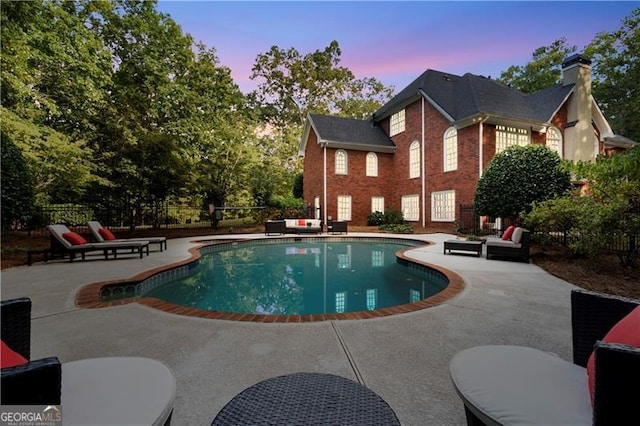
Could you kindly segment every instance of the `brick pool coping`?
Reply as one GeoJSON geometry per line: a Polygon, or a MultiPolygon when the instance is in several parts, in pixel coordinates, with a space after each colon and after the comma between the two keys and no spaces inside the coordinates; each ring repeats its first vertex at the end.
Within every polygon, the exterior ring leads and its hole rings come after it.
{"type": "MultiPolygon", "coordinates": [[[[88,309],[104,308],[132,303],[136,303],[169,313],[185,316],[212,319],[265,323],[301,323],[338,320],[352,320],[376,318],[412,312],[421,310],[439,305],[451,299],[464,290],[465,284],[460,275],[444,267],[408,257],[404,253],[417,247],[408,248],[397,253],[398,258],[410,263],[427,267],[437,271],[446,276],[449,281],[447,287],[435,295],[419,301],[375,310],[344,313],[297,315],[284,315],[240,313],[207,310],[182,306],[174,304],[151,297],[142,297],[136,296],[105,302],[100,299],[101,290],[106,287],[116,287],[128,284],[141,282],[156,274],[190,264],[197,260],[201,257],[200,251],[203,247],[236,242],[244,242],[250,240],[212,240],[189,249],[190,257],[182,261],[145,271],[131,278],[118,280],[103,281],[89,284],[81,288],[76,295],[75,302],[78,307],[88,309]]],[[[433,244],[425,241],[424,247],[433,244]]],[[[199,240],[191,242],[203,243],[199,240]]]]}

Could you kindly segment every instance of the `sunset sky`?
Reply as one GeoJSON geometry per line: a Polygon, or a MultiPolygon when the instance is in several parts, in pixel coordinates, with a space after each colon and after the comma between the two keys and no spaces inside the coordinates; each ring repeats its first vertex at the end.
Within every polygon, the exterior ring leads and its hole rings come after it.
{"type": "Polygon", "coordinates": [[[425,1],[391,2],[378,1],[280,2],[166,1],[160,0],[157,7],[162,12],[167,13],[196,40],[216,49],[221,64],[230,68],[235,81],[245,93],[256,88],[257,82],[250,80],[251,70],[257,56],[268,51],[274,45],[284,49],[294,47],[302,54],[324,49],[333,40],[338,41],[342,52],[340,65],[347,67],[359,78],[374,77],[399,91],[428,68],[460,75],[469,72],[496,78],[511,65],[524,65],[529,61],[534,50],[561,37],[582,50],[601,31],[614,31],[620,27],[623,19],[640,6],[638,1],[609,2],[573,1],[556,2],[540,1],[503,2],[499,1],[443,2],[425,1]]]}

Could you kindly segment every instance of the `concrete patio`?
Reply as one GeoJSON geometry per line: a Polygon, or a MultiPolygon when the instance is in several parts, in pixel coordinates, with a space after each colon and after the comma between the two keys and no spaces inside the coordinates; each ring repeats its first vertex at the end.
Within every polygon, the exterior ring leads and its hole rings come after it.
{"type": "MultiPolygon", "coordinates": [[[[99,256],[88,256],[86,261],[55,261],[2,270],[2,300],[24,296],[32,298],[32,359],[55,355],[63,362],[101,356],[143,356],[161,360],[173,368],[177,381],[177,395],[172,422],[175,426],[209,424],[221,408],[240,391],[266,378],[301,371],[332,373],[359,381],[379,394],[394,409],[402,425],[461,425],[465,423],[463,407],[449,380],[448,362],[458,350],[477,345],[498,344],[525,345],[556,353],[564,359],[571,360],[570,291],[576,287],[547,273],[535,265],[443,253],[443,241],[454,237],[446,234],[409,235],[436,244],[411,250],[407,256],[452,269],[464,279],[466,287],[462,293],[442,305],[416,312],[366,320],[348,320],[293,324],[266,324],[194,318],[170,314],[134,303],[102,309],[81,309],[74,305],[75,294],[82,286],[94,282],[129,278],[142,272],[187,259],[195,238],[170,240],[166,251],[152,253],[141,260],[135,257],[106,261],[99,256]]],[[[233,235],[238,239],[265,237],[257,235],[233,235]]],[[[369,236],[351,232],[348,236],[369,236]]]]}

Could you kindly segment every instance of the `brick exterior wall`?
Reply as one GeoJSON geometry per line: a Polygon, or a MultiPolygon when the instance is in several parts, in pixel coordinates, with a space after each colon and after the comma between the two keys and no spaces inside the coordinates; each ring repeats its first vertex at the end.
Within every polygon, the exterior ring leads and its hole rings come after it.
{"type": "MultiPolygon", "coordinates": [[[[405,131],[391,137],[397,149],[394,154],[378,153],[378,177],[366,177],[366,151],[348,150],[348,175],[335,175],[335,148],[327,148],[327,215],[337,220],[337,196],[350,195],[352,199],[352,219],[350,223],[354,225],[366,225],[366,218],[371,213],[371,196],[384,196],[385,209],[401,210],[402,195],[418,195],[422,201],[422,177],[409,179],[409,146],[415,141],[422,145],[422,109],[424,103],[425,125],[424,129],[425,159],[422,170],[425,175],[425,204],[420,206],[420,219],[413,224],[421,225],[424,217],[427,226],[432,224],[431,209],[431,196],[433,192],[455,190],[456,218],[459,213],[458,208],[459,204],[473,204],[476,185],[480,176],[479,163],[480,151],[478,141],[480,133],[480,124],[474,124],[458,130],[458,161],[457,170],[444,172],[443,135],[452,124],[427,101],[419,100],[405,107],[405,131]]],[[[322,204],[323,150],[317,143],[317,137],[311,128],[306,148],[304,164],[304,199],[313,206],[314,196],[319,196],[322,204]]],[[[482,127],[482,166],[484,171],[495,155],[496,147],[496,125],[484,123],[482,127]]],[[[552,119],[551,123],[560,130],[564,140],[564,129],[567,122],[567,109],[565,104],[552,119]]],[[[545,134],[531,131],[531,143],[546,145],[545,134]]],[[[378,124],[389,134],[390,118],[386,118],[378,124]]]]}

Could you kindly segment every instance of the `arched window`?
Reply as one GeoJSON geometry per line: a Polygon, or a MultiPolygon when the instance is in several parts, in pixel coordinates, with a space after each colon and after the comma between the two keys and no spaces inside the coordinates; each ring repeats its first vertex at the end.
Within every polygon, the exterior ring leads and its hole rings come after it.
{"type": "Polygon", "coordinates": [[[414,141],[410,146],[409,151],[409,178],[415,178],[420,177],[420,147],[418,142],[414,141]]]}
{"type": "Polygon", "coordinates": [[[347,175],[348,166],[348,162],[347,153],[343,150],[337,150],[335,154],[335,173],[341,175],[347,175]]]}
{"type": "Polygon", "coordinates": [[[370,176],[374,177],[378,176],[378,159],[376,154],[372,152],[369,152],[366,157],[366,176],[370,176]]]}
{"type": "Polygon", "coordinates": [[[548,127],[546,134],[546,145],[549,149],[558,153],[562,159],[562,136],[559,130],[555,127],[548,127]]]}
{"type": "Polygon", "coordinates": [[[443,141],[444,163],[444,171],[450,171],[457,170],[457,161],[458,157],[457,142],[457,131],[453,126],[445,131],[443,141]]]}

